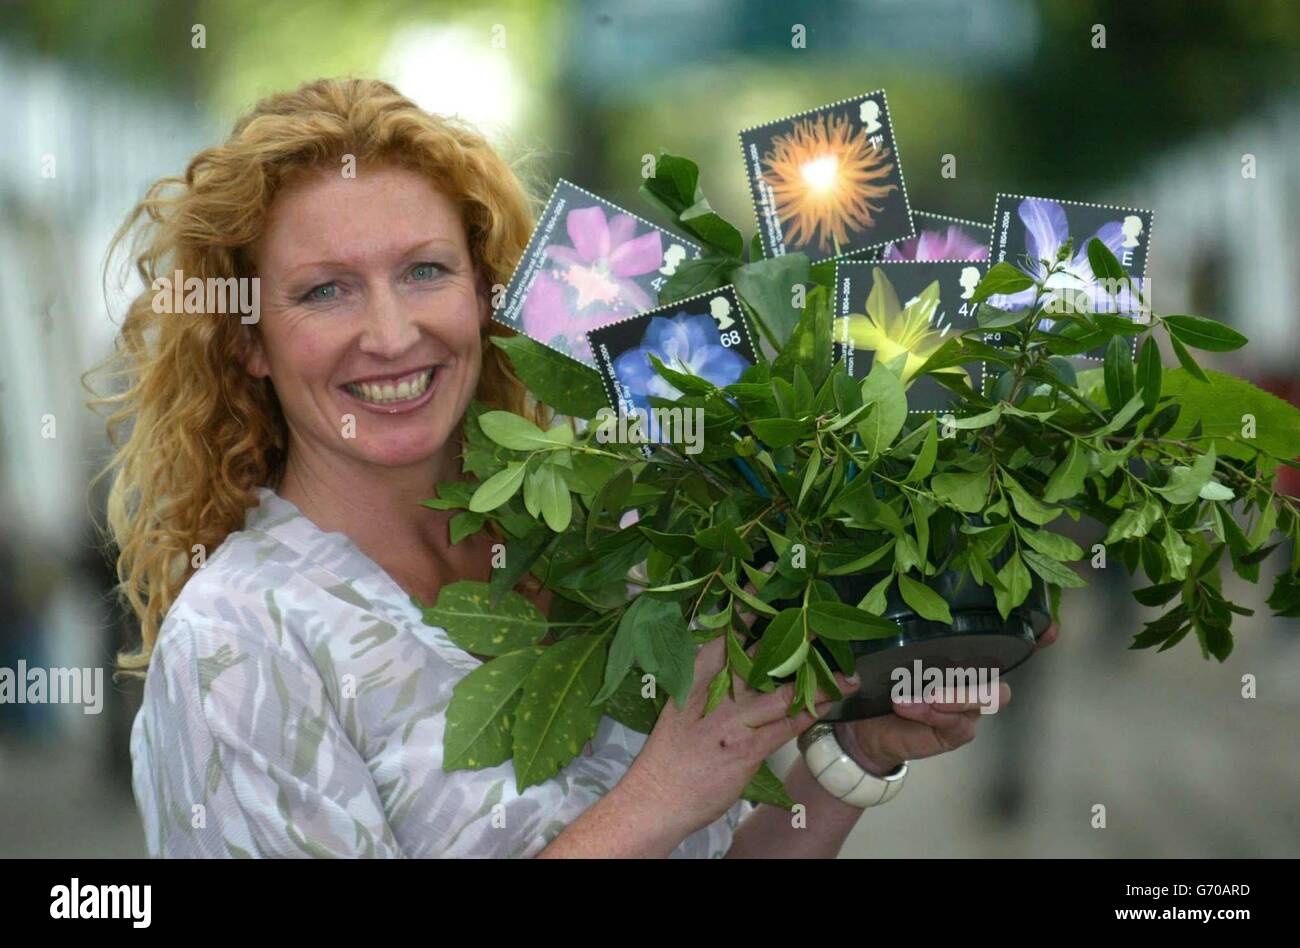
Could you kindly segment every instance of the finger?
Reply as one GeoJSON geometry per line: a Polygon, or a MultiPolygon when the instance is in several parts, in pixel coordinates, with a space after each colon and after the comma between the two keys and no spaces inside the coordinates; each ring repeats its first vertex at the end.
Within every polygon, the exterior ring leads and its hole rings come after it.
{"type": "Polygon", "coordinates": [[[726,653],[725,636],[720,635],[702,645],[697,650],[695,661],[695,676],[693,682],[693,690],[707,689],[709,683],[717,674],[726,662],[726,653]]]}
{"type": "Polygon", "coordinates": [[[776,720],[755,729],[754,737],[773,751],[799,736],[830,710],[834,702],[826,701],[815,704],[816,714],[809,713],[806,709],[793,716],[784,714],[776,720]]]}
{"type": "MultiPolygon", "coordinates": [[[[750,691],[751,697],[747,700],[741,699],[742,708],[741,719],[752,727],[761,727],[785,717],[789,717],[789,709],[795,695],[795,683],[788,683],[769,693],[757,693],[750,691]]],[[[838,672],[833,675],[837,685],[843,695],[851,694],[861,683],[838,672]]],[[[814,698],[814,706],[833,703],[837,698],[823,689],[818,689],[814,698]]]]}

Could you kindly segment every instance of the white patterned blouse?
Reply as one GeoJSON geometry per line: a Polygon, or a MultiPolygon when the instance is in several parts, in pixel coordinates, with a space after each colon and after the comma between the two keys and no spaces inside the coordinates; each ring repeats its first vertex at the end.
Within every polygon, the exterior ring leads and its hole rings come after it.
{"type": "MultiPolygon", "coordinates": [[[[480,662],[451,642],[444,629],[427,626],[406,593],[344,534],[323,532],[288,501],[259,487],[260,505],[248,511],[243,531],[232,533],[186,584],[162,623],[131,737],[134,791],[150,855],[177,857],[530,857],[621,779],[647,738],[605,716],[588,748],[552,779],[517,792],[512,761],[479,770],[442,771],[442,740],[452,688],[480,662]]],[[[673,857],[721,857],[751,805],[739,800],[723,817],[683,840],[673,857]]]]}

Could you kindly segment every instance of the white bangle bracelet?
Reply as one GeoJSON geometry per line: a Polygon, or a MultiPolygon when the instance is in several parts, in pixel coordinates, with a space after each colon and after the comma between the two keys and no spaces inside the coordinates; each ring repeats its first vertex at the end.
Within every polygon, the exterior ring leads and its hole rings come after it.
{"type": "Polygon", "coordinates": [[[804,732],[798,739],[798,746],[810,771],[821,786],[842,802],[862,808],[872,807],[889,801],[900,791],[908,770],[908,764],[904,762],[892,772],[882,777],[871,774],[854,761],[836,738],[833,723],[818,722],[804,732]]]}

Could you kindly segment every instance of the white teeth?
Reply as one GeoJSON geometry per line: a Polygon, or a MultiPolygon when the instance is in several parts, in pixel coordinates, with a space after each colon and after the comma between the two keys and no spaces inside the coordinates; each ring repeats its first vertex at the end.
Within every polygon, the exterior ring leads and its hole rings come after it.
{"type": "Polygon", "coordinates": [[[428,369],[421,373],[401,379],[396,385],[392,383],[373,383],[367,382],[349,383],[344,386],[349,393],[362,400],[377,404],[384,404],[412,399],[424,393],[432,379],[435,369],[428,369]]]}

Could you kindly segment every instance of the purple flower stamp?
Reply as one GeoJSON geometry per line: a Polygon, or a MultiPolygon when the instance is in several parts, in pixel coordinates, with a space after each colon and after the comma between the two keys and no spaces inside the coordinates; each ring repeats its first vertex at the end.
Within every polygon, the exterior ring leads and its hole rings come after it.
{"type": "Polygon", "coordinates": [[[657,306],[659,289],[683,262],[700,256],[700,246],[639,218],[561,178],[554,189],[493,319],[587,365],[594,365],[586,332],[657,306]]]}
{"type": "MultiPolygon", "coordinates": [[[[1018,195],[998,194],[990,250],[991,263],[1008,262],[1037,281],[1044,277],[1062,253],[1068,239],[1072,245],[1047,284],[1043,300],[1046,312],[1110,313],[1143,322],[1150,298],[1145,276],[1153,214],[1148,210],[1018,195]],[[1106,280],[1094,273],[1086,249],[1094,237],[1107,247],[1133,280],[1133,285],[1106,280]],[[1133,289],[1141,289],[1141,298],[1133,289]]],[[[990,306],[1012,312],[1033,305],[1034,288],[1016,293],[995,295],[986,300],[990,306]]],[[[1055,322],[1048,316],[1038,325],[1045,330],[1051,330],[1055,322]]],[[[1001,344],[1000,334],[994,333],[988,337],[991,343],[1001,344]]],[[[1101,358],[1101,349],[1079,359],[1101,358]]]]}
{"type": "Polygon", "coordinates": [[[982,262],[987,260],[991,229],[988,225],[932,213],[915,210],[911,213],[916,235],[885,247],[882,258],[885,262],[912,261],[923,262],[944,261],[963,261],[982,262]]]}

